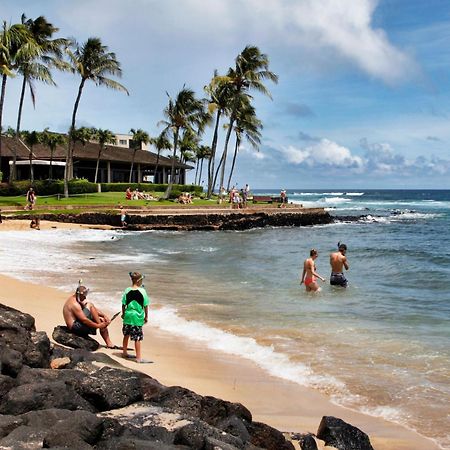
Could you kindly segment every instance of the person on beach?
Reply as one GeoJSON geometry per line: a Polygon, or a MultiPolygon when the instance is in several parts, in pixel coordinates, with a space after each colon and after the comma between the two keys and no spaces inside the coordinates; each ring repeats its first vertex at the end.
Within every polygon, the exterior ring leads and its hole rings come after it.
{"type": "Polygon", "coordinates": [[[330,254],[330,260],[331,270],[330,283],[331,285],[340,286],[346,288],[348,284],[348,282],[343,272],[343,267],[348,271],[349,267],[348,261],[346,255],[347,247],[345,244],[338,242],[338,251],[330,254]]]}
{"type": "Polygon", "coordinates": [[[316,281],[318,277],[323,283],[326,280],[317,273],[315,262],[318,256],[318,253],[316,249],[310,249],[310,257],[305,260],[303,267],[303,271],[300,284],[305,284],[305,288],[307,292],[318,292],[321,290],[316,281]]]}
{"type": "Polygon", "coordinates": [[[34,207],[36,202],[36,194],[33,188],[31,186],[27,192],[26,197],[27,204],[25,208],[26,209],[33,210],[34,207]]]}
{"type": "Polygon", "coordinates": [[[279,206],[281,208],[285,208],[286,206],[287,201],[286,190],[282,189],[284,190],[281,190],[280,195],[281,202],[279,206]]]}
{"type": "Polygon", "coordinates": [[[124,228],[126,228],[128,224],[127,225],[126,219],[127,221],[127,211],[123,208],[122,204],[119,208],[120,210],[120,216],[121,226],[124,228]]]}
{"type": "Polygon", "coordinates": [[[130,200],[132,199],[132,195],[133,195],[130,187],[129,186],[126,190],[126,197],[125,195],[126,200],[130,200]]]}
{"type": "Polygon", "coordinates": [[[108,316],[98,309],[90,302],[86,300],[89,290],[86,286],[79,285],[74,294],[69,297],[65,303],[63,309],[63,316],[68,329],[73,333],[79,336],[84,337],[96,334],[97,329],[100,329],[100,334],[104,341],[107,347],[113,349],[118,347],[113,345],[109,336],[109,332],[107,328],[111,321],[108,316]]]}
{"type": "Polygon", "coordinates": [[[142,359],[141,350],[141,342],[143,339],[143,326],[148,320],[148,307],[150,301],[146,291],[142,285],[144,277],[140,272],[130,272],[129,274],[132,282],[132,286],[125,289],[122,297],[123,341],[123,348],[122,355],[125,359],[129,357],[127,352],[128,344],[130,338],[135,342],[136,362],[141,363],[145,363],[150,361],[142,359]]]}

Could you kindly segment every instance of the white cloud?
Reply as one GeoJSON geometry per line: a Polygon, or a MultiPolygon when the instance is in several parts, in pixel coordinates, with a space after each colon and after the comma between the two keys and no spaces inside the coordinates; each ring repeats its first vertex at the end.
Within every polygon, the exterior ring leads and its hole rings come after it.
{"type": "Polygon", "coordinates": [[[364,162],[361,157],[353,155],[349,149],[327,139],[321,139],[318,142],[304,148],[298,148],[293,146],[283,147],[279,150],[285,157],[288,162],[299,165],[302,164],[312,167],[317,166],[325,166],[333,168],[346,168],[359,171],[363,168],[364,162]]]}

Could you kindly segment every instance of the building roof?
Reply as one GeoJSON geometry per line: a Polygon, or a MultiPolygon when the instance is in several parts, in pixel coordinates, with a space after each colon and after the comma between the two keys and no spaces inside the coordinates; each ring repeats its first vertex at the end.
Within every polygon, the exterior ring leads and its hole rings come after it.
{"type": "MultiPolygon", "coordinates": [[[[120,163],[131,163],[134,150],[127,148],[111,145],[107,145],[106,149],[102,151],[100,161],[108,161],[120,163]]],[[[15,148],[18,159],[29,159],[29,152],[27,147],[22,143],[13,138],[2,136],[2,156],[7,157],[12,157],[15,148]]],[[[74,158],[76,159],[97,161],[99,149],[99,144],[88,142],[84,145],[80,142],[76,142],[74,152],[74,158]]],[[[137,150],[134,160],[135,164],[148,165],[156,166],[157,154],[144,150],[137,150]]],[[[33,158],[42,159],[50,159],[50,149],[42,144],[38,144],[33,147],[33,158]]],[[[65,160],[66,149],[58,145],[53,154],[53,160],[65,160]]],[[[158,165],[161,167],[171,167],[173,159],[160,155],[158,165]]],[[[194,167],[180,163],[177,160],[174,167],[185,169],[191,169],[194,167]]]]}

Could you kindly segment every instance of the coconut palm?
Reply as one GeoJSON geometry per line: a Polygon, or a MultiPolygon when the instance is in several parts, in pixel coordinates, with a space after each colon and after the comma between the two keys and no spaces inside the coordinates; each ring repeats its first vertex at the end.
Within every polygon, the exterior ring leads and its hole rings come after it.
{"type": "Polygon", "coordinates": [[[46,146],[50,149],[50,158],[49,175],[49,179],[53,179],[53,156],[57,146],[64,146],[67,142],[67,138],[63,134],[50,132],[47,127],[41,134],[41,143],[46,146]]]}
{"type": "MultiPolygon", "coordinates": [[[[37,54],[38,50],[34,44],[29,32],[23,24],[17,24],[9,25],[4,20],[0,33],[0,74],[2,78],[0,100],[0,131],[2,128],[2,123],[3,109],[6,89],[7,77],[15,77],[16,60],[37,54]]],[[[2,141],[0,132],[0,162],[2,154],[2,141]]]]}
{"type": "Polygon", "coordinates": [[[112,131],[105,129],[106,130],[100,129],[93,129],[93,139],[97,140],[99,145],[98,158],[97,156],[96,168],[95,172],[94,183],[97,183],[98,172],[99,168],[99,164],[102,152],[107,148],[105,144],[115,144],[116,138],[112,131]]]}
{"type": "Polygon", "coordinates": [[[109,75],[120,77],[122,73],[119,62],[117,61],[115,53],[109,52],[107,46],[104,46],[99,38],[91,37],[83,44],[73,42],[74,50],[69,50],[68,53],[72,72],[78,74],[81,78],[76,99],[74,104],[70,129],[69,133],[70,137],[66,160],[66,167],[64,183],[64,192],[66,197],[68,197],[68,181],[73,178],[73,154],[75,142],[72,137],[75,129],[77,113],[81,96],[86,82],[91,81],[98,86],[105,86],[112,89],[122,91],[129,94],[126,88],[118,82],[106,77],[109,75]]]}
{"type": "Polygon", "coordinates": [[[210,158],[212,153],[211,151],[211,147],[204,145],[197,147],[197,154],[196,152],[197,162],[197,167],[195,179],[194,184],[202,185],[201,184],[201,179],[203,168],[203,163],[205,158],[211,159],[210,158]],[[197,171],[199,168],[198,175],[198,182],[197,179],[197,171]],[[199,166],[200,163],[200,168],[199,166]]]}
{"type": "MultiPolygon", "coordinates": [[[[179,146],[181,158],[181,163],[192,162],[196,161],[196,156],[197,150],[199,146],[200,139],[199,135],[195,133],[189,129],[185,129],[180,140],[179,146]]],[[[180,181],[178,178],[177,182],[180,183],[180,181]]]]}
{"type": "Polygon", "coordinates": [[[164,110],[166,120],[159,122],[165,125],[165,131],[171,133],[173,138],[173,149],[170,182],[163,196],[166,200],[170,195],[174,183],[175,173],[175,165],[180,134],[181,130],[189,130],[194,131],[195,127],[198,130],[203,128],[209,117],[208,113],[204,107],[204,102],[195,98],[194,92],[190,89],[183,87],[174,100],[167,94],[169,98],[168,104],[164,110]]]}
{"type": "Polygon", "coordinates": [[[135,157],[137,150],[142,150],[142,144],[148,144],[150,140],[149,134],[141,129],[131,129],[130,132],[132,135],[132,140],[131,145],[133,149],[133,154],[130,171],[129,178],[129,183],[133,182],[132,181],[132,176],[135,157]]]}
{"type": "MultiPolygon", "coordinates": [[[[22,23],[27,29],[39,51],[33,55],[26,55],[17,60],[17,72],[23,76],[18,112],[16,131],[16,136],[19,137],[23,105],[27,85],[29,88],[32,102],[34,107],[36,98],[34,85],[34,81],[39,81],[51,85],[56,86],[51,74],[51,67],[57,67],[62,70],[68,66],[62,60],[62,48],[67,46],[69,41],[63,38],[51,39],[52,35],[59,30],[55,27],[42,16],[35,19],[29,19],[23,14],[21,19],[22,23]]],[[[14,150],[10,181],[15,180],[16,154],[14,150]]]]}
{"type": "Polygon", "coordinates": [[[21,138],[27,147],[29,152],[30,174],[30,183],[34,183],[33,157],[33,147],[41,142],[42,138],[40,133],[36,131],[23,131],[21,134],[21,138]]]}
{"type": "Polygon", "coordinates": [[[230,189],[231,181],[235,166],[237,155],[243,138],[245,138],[254,149],[258,149],[261,139],[261,133],[260,131],[263,127],[262,122],[256,117],[255,108],[250,103],[239,111],[238,111],[234,128],[235,135],[236,137],[234,153],[227,185],[227,192],[230,189]]]}
{"type": "Polygon", "coordinates": [[[226,163],[228,144],[239,109],[244,106],[246,102],[245,97],[249,98],[248,92],[254,90],[270,97],[270,93],[263,82],[267,80],[278,83],[278,76],[269,70],[269,61],[268,56],[264,54],[255,46],[248,46],[237,56],[235,64],[235,68],[228,71],[227,77],[234,91],[229,118],[228,128],[222,156],[222,164],[220,180],[220,186],[223,186],[226,163]]]}
{"type": "Polygon", "coordinates": [[[158,136],[158,137],[152,139],[151,142],[155,147],[157,151],[157,156],[156,163],[154,171],[154,182],[156,182],[157,173],[159,164],[159,160],[161,151],[165,150],[169,150],[173,147],[167,136],[167,133],[163,131],[158,136]]]}

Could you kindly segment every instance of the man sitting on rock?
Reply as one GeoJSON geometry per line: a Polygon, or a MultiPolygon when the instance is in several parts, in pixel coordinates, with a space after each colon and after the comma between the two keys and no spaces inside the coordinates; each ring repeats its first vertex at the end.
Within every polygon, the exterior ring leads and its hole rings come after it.
{"type": "Polygon", "coordinates": [[[108,317],[91,303],[86,300],[89,289],[81,285],[76,288],[75,293],[68,298],[63,307],[63,314],[65,322],[69,330],[78,336],[85,337],[96,334],[96,330],[100,328],[100,334],[104,340],[108,348],[119,348],[113,345],[110,339],[107,327],[112,322],[108,317]]]}

